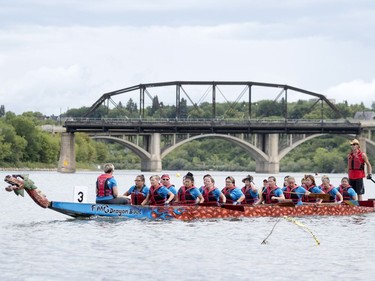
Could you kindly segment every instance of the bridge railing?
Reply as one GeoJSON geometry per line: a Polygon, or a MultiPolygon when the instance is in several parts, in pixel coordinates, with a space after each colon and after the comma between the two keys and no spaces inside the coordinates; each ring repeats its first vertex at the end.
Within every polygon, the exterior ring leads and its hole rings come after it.
{"type": "Polygon", "coordinates": [[[346,119],[323,119],[325,120],[317,119],[249,119],[227,118],[102,118],[70,117],[65,120],[66,125],[74,123],[109,123],[113,124],[118,123],[145,123],[172,122],[189,123],[212,122],[224,122],[228,123],[232,122],[237,124],[240,123],[246,124],[247,123],[282,123],[297,124],[295,123],[304,124],[361,124],[361,122],[357,120],[350,121],[346,119]]]}

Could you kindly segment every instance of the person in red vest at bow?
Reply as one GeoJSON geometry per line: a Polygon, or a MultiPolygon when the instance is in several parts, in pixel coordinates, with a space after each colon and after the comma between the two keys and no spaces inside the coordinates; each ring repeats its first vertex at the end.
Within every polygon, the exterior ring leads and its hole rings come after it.
{"type": "Polygon", "coordinates": [[[349,184],[354,190],[358,196],[358,200],[362,200],[364,196],[362,196],[365,192],[364,184],[362,179],[366,176],[365,173],[365,164],[367,168],[367,179],[372,179],[372,167],[370,163],[366,154],[360,150],[360,145],[359,140],[355,139],[350,142],[352,150],[348,155],[348,170],[349,184]]]}
{"type": "Polygon", "coordinates": [[[117,182],[113,175],[114,169],[114,165],[110,163],[106,163],[104,166],[104,174],[100,175],[97,179],[96,186],[96,203],[101,204],[129,204],[129,200],[123,196],[118,194],[117,182]]]}
{"type": "Polygon", "coordinates": [[[150,177],[150,188],[146,198],[145,199],[141,204],[142,205],[147,205],[147,204],[160,206],[161,205],[169,205],[169,203],[173,200],[174,196],[175,195],[164,186],[160,184],[160,176],[156,175],[154,175],[150,177]]]}
{"type": "Polygon", "coordinates": [[[180,187],[179,191],[178,192],[178,197],[177,202],[188,205],[196,204],[205,202],[204,201],[204,199],[198,188],[194,185],[194,177],[192,173],[188,172],[184,177],[183,181],[184,185],[180,187]]]}

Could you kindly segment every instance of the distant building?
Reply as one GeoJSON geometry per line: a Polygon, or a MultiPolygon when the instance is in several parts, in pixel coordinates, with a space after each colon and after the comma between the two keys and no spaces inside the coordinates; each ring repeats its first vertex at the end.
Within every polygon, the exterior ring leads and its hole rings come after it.
{"type": "Polygon", "coordinates": [[[354,119],[361,120],[375,120],[375,112],[373,111],[359,111],[361,112],[356,112],[354,116],[354,119]]]}

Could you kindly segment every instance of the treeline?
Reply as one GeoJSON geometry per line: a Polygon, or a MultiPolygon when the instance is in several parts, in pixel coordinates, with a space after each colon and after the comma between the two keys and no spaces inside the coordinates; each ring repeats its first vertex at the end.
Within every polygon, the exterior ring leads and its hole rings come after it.
{"type": "Polygon", "coordinates": [[[59,152],[60,142],[60,137],[43,132],[39,126],[43,123],[40,119],[42,115],[39,113],[26,112],[18,116],[11,112],[6,112],[0,119],[0,163],[2,167],[33,167],[33,165],[38,165],[38,163],[42,163],[44,167],[55,167],[59,152]]]}
{"type": "MultiPolygon", "coordinates": [[[[317,100],[302,100],[285,104],[285,99],[279,101],[271,100],[263,100],[253,103],[250,110],[247,102],[217,103],[215,111],[216,116],[212,116],[213,113],[212,104],[207,102],[189,105],[186,99],[182,98],[178,110],[175,105],[166,105],[162,102],[159,102],[158,96],[154,96],[151,106],[146,107],[144,111],[144,118],[202,118],[209,119],[207,118],[263,119],[277,119],[286,117],[289,119],[328,119],[353,118],[356,112],[367,111],[371,110],[362,103],[358,104],[350,105],[346,102],[335,104],[341,115],[332,110],[327,104],[323,103],[323,107],[317,100]]],[[[96,110],[90,113],[89,117],[96,118],[140,118],[139,106],[130,98],[125,107],[120,101],[115,108],[109,108],[103,105],[99,106],[96,110]]],[[[62,115],[64,117],[82,117],[89,111],[89,107],[82,107],[77,109],[71,109],[62,115]]],[[[375,101],[372,105],[372,110],[375,110],[375,101]]]]}
{"type": "MultiPolygon", "coordinates": [[[[60,146],[60,135],[44,132],[40,125],[49,124],[57,125],[58,121],[45,118],[41,112],[26,112],[20,115],[16,115],[11,112],[5,112],[5,108],[1,105],[0,112],[0,167],[17,168],[57,168],[60,146]]],[[[217,170],[240,171],[254,171],[256,163],[247,152],[227,141],[209,138],[189,142],[175,150],[163,159],[163,170],[217,170]]],[[[281,171],[290,172],[345,172],[346,166],[346,158],[349,148],[347,138],[340,136],[323,136],[309,141],[299,146],[282,159],[280,165],[281,171]]],[[[105,162],[113,162],[118,169],[140,169],[140,159],[136,154],[119,144],[91,140],[86,134],[76,132],[76,152],[77,168],[93,169],[105,162]]],[[[119,108],[109,109],[103,106],[99,107],[92,117],[134,118],[139,117],[138,106],[131,98],[124,107],[120,102],[119,108]]],[[[288,104],[289,118],[302,119],[321,119],[320,107],[316,107],[313,101],[300,101],[288,104]]],[[[254,106],[253,113],[256,118],[282,118],[285,107],[282,101],[260,101],[254,106]]],[[[243,103],[233,104],[226,103],[216,105],[217,116],[224,118],[245,118],[248,111],[247,105],[243,103]]],[[[146,118],[175,118],[177,109],[173,106],[165,106],[155,97],[151,106],[145,109],[146,118]]],[[[181,114],[187,118],[210,118],[211,104],[205,104],[188,106],[186,100],[182,100],[181,114]]],[[[349,105],[345,103],[335,105],[342,111],[344,117],[351,118],[357,111],[370,111],[363,104],[355,105],[349,105]]],[[[83,107],[76,109],[71,109],[64,113],[63,117],[82,117],[88,108],[83,107]]],[[[324,108],[326,118],[334,118],[332,110],[324,108]]],[[[374,159],[369,154],[372,164],[374,159]]]]}

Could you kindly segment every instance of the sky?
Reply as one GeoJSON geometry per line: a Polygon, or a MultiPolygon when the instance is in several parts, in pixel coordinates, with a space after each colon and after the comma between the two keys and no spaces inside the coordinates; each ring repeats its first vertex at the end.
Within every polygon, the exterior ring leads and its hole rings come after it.
{"type": "MultiPolygon", "coordinates": [[[[26,111],[40,112],[47,115],[57,115],[71,108],[89,107],[104,93],[144,83],[175,81],[249,81],[285,84],[318,93],[338,102],[358,103],[362,102],[369,108],[375,100],[375,0],[282,0],[227,0],[89,0],[0,0],[0,105],[4,105],[6,110],[20,114],[26,111]]],[[[175,100],[173,92],[150,90],[151,95],[157,95],[164,104],[175,100]]],[[[263,92],[254,93],[254,99],[274,99],[280,92],[263,92]]],[[[227,100],[235,100],[242,89],[222,89],[227,100]]],[[[200,100],[206,89],[188,89],[194,102],[200,100]]],[[[115,97],[124,103],[131,97],[137,102],[138,92],[115,97]]],[[[310,97],[294,95],[287,100],[310,97]]]]}

